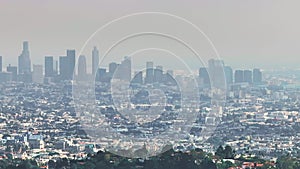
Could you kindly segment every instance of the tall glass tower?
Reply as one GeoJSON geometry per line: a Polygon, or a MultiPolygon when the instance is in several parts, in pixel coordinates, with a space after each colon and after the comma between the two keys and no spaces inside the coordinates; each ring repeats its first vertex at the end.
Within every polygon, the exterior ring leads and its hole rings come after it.
{"type": "Polygon", "coordinates": [[[92,74],[95,75],[97,71],[99,62],[99,52],[97,48],[98,47],[94,47],[92,53],[92,74]]]}
{"type": "Polygon", "coordinates": [[[30,57],[29,46],[28,41],[24,41],[23,44],[23,49],[21,54],[18,58],[18,64],[19,70],[19,74],[30,74],[31,72],[31,62],[30,57]]]}

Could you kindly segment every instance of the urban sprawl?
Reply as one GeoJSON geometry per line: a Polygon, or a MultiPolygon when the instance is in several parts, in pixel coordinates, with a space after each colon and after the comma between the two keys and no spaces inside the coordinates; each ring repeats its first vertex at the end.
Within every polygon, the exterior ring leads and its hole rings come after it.
{"type": "MultiPolygon", "coordinates": [[[[78,112],[75,106],[93,107],[85,102],[77,102],[73,100],[73,87],[93,79],[96,104],[99,116],[106,121],[104,124],[125,136],[131,136],[141,138],[140,147],[146,146],[151,151],[143,141],[163,133],[178,121],[180,121],[178,113],[182,111],[186,105],[181,104],[182,95],[179,84],[190,80],[190,75],[176,74],[175,70],[164,70],[162,66],[155,66],[152,61],[147,61],[145,71],[132,72],[130,57],[124,57],[121,63],[112,62],[105,68],[99,68],[99,51],[95,46],[92,52],[92,72],[88,73],[85,55],[78,56],[78,63],[76,68],[76,50],[67,50],[66,56],[62,56],[56,61],[53,56],[45,56],[44,65],[34,65],[31,69],[31,62],[28,42],[24,41],[23,50],[18,59],[18,66],[8,65],[6,69],[2,68],[2,57],[0,57],[0,152],[0,160],[7,158],[8,153],[14,158],[35,160],[40,164],[44,164],[51,160],[59,158],[81,159],[86,158],[88,154],[93,154],[111,147],[117,148],[130,147],[130,143],[120,137],[119,139],[103,135],[96,141],[89,137],[89,132],[83,126],[78,114],[90,112],[78,112]],[[121,96],[117,92],[115,99],[112,95],[111,84],[128,84],[124,82],[129,82],[130,96],[131,103],[119,107],[142,111],[146,111],[153,107],[158,107],[161,99],[161,93],[148,93],[148,88],[159,89],[166,95],[166,104],[161,110],[161,115],[156,120],[139,124],[132,122],[114,106],[114,100],[121,96]],[[149,95],[158,99],[149,101],[149,95]],[[77,73],[73,73],[75,68],[77,73]]],[[[232,147],[236,155],[246,154],[250,156],[262,156],[266,159],[271,160],[285,153],[297,156],[299,151],[300,107],[298,80],[297,71],[282,74],[274,71],[264,72],[257,67],[250,70],[234,70],[219,59],[210,59],[207,67],[200,67],[196,76],[197,86],[186,93],[198,93],[199,104],[196,109],[196,117],[191,125],[191,129],[179,140],[169,140],[174,150],[186,152],[199,148],[209,153],[214,153],[220,145],[228,145],[232,147]],[[212,109],[213,93],[220,93],[225,92],[222,113],[215,116],[212,122],[218,122],[216,129],[212,132],[210,137],[205,139],[201,132],[212,120],[207,116],[212,109]]],[[[135,152],[126,151],[124,156],[136,156],[135,152]]],[[[151,114],[144,114],[146,120],[151,114]]]]}

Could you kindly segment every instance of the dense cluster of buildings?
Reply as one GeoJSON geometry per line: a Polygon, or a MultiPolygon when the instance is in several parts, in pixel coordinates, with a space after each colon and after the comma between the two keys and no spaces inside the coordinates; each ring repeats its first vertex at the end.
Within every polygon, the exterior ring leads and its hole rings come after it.
{"type": "MultiPolygon", "coordinates": [[[[97,105],[101,113],[101,118],[110,121],[105,124],[124,135],[145,138],[151,138],[158,133],[162,134],[176,122],[181,121],[175,113],[182,108],[180,104],[181,96],[180,91],[176,86],[180,79],[189,80],[183,75],[177,75],[171,70],[164,71],[162,66],[154,66],[154,62],[147,62],[145,71],[132,72],[131,57],[125,57],[120,63],[110,62],[107,68],[99,67],[99,52],[95,46],[92,52],[92,73],[87,72],[86,56],[81,55],[78,59],[78,63],[75,69],[76,55],[75,50],[67,50],[66,56],[60,56],[58,62],[51,56],[46,56],[44,65],[33,65],[31,69],[31,63],[28,42],[24,42],[22,52],[19,58],[18,67],[9,65],[6,71],[2,70],[2,57],[0,57],[0,114],[0,158],[10,153],[15,158],[25,158],[34,159],[42,163],[55,159],[64,157],[71,158],[83,158],[89,153],[94,153],[111,145],[121,146],[127,143],[104,136],[97,143],[90,139],[87,133],[83,129],[78,117],[78,113],[74,107],[74,101],[72,95],[72,84],[70,80],[84,81],[94,77],[96,81],[95,92],[97,105]],[[152,84],[166,93],[167,106],[163,107],[163,115],[153,122],[142,125],[130,122],[114,108],[110,85],[112,79],[128,82],[135,86],[134,90],[131,94],[131,104],[124,106],[141,111],[147,110],[152,106],[158,106],[153,98],[150,103],[147,88],[152,84]],[[73,71],[77,68],[76,75],[73,71]]],[[[289,84],[297,83],[297,79],[286,78],[270,75],[264,79],[261,70],[256,68],[252,70],[233,70],[221,60],[209,60],[207,67],[201,67],[197,78],[199,85],[197,89],[191,88],[189,92],[194,94],[198,89],[200,97],[200,104],[197,110],[198,115],[193,124],[190,133],[186,133],[182,140],[177,140],[173,146],[177,150],[187,151],[192,149],[199,148],[209,152],[214,152],[219,145],[231,145],[238,154],[252,154],[273,157],[280,153],[298,154],[300,137],[298,131],[300,127],[300,101],[298,88],[289,88],[289,84]],[[201,131],[207,127],[207,113],[212,110],[210,105],[214,88],[226,89],[226,102],[223,107],[223,112],[218,126],[210,138],[205,143],[201,131]]],[[[81,107],[92,107],[83,101],[81,107]]],[[[83,113],[90,113],[88,110],[83,113]]],[[[158,92],[157,97],[161,97],[158,92]]]]}
{"type": "MultiPolygon", "coordinates": [[[[90,78],[95,78],[96,81],[105,82],[109,82],[112,78],[127,81],[131,81],[135,83],[154,83],[168,80],[168,75],[173,76],[173,71],[171,70],[164,71],[162,66],[158,65],[154,68],[154,63],[150,61],[146,63],[146,67],[145,72],[141,71],[132,72],[131,60],[130,57],[124,57],[124,60],[120,63],[113,62],[108,64],[107,68],[99,67],[99,51],[95,46],[92,51],[92,72],[88,74],[85,54],[78,57],[78,63],[76,64],[76,50],[66,50],[66,56],[59,56],[58,61],[52,56],[45,56],[44,61],[44,65],[33,64],[32,68],[29,48],[29,44],[26,40],[23,44],[23,49],[18,59],[18,66],[13,66],[9,64],[6,69],[6,71],[2,69],[2,56],[0,56],[0,81],[3,82],[13,81],[26,82],[42,83],[57,82],[74,79],[79,80],[86,80],[90,78]]],[[[245,83],[254,84],[262,84],[262,73],[260,69],[246,70],[235,70],[234,74],[231,66],[225,66],[224,61],[211,59],[208,63],[208,67],[201,67],[199,70],[199,79],[202,86],[207,87],[212,87],[210,82],[214,82],[215,86],[213,87],[224,86],[222,81],[226,81],[226,85],[245,83]]]]}
{"type": "MultiPolygon", "coordinates": [[[[90,73],[87,72],[87,67],[86,58],[84,55],[80,55],[78,58],[77,70],[75,66],[76,64],[76,50],[66,50],[66,56],[60,56],[58,60],[55,60],[53,56],[45,56],[44,61],[44,65],[39,65],[33,64],[33,67],[31,69],[31,62],[29,49],[29,45],[26,40],[23,44],[23,49],[18,59],[18,66],[13,66],[9,64],[6,69],[6,71],[2,69],[2,56],[0,56],[0,81],[3,82],[13,81],[24,82],[31,83],[29,82],[40,83],[58,82],[76,79],[77,80],[82,81],[86,80],[90,78],[95,78],[96,81],[105,82],[109,82],[113,78],[122,80],[127,81],[132,81],[136,83],[142,83],[142,81],[149,83],[155,82],[163,80],[163,70],[162,66],[153,67],[153,62],[147,62],[147,67],[146,76],[144,80],[143,78],[142,72],[140,71],[134,73],[134,77],[132,80],[132,74],[131,61],[130,57],[124,57],[124,59],[121,63],[117,63],[113,62],[108,65],[108,69],[99,67],[99,51],[95,46],[92,51],[92,72],[90,73]]],[[[174,73],[171,71],[166,72],[171,75],[174,73]]]]}
{"type": "MultiPolygon", "coordinates": [[[[216,60],[212,59],[208,61],[208,67],[201,67],[199,70],[199,76],[202,86],[210,88],[211,87],[211,82],[218,83],[218,85],[225,85],[217,81],[222,81],[220,80],[226,81],[226,86],[231,87],[229,86],[233,86],[236,84],[249,83],[247,84],[261,85],[263,82],[262,73],[260,69],[256,68],[252,70],[235,70],[233,73],[233,69],[229,66],[226,66],[222,60],[216,60]]],[[[216,84],[214,87],[218,87],[216,84]]]]}

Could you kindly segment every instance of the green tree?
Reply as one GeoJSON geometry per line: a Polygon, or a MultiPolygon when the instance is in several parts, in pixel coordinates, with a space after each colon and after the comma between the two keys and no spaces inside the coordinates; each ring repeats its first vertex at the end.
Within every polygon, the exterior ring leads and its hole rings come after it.
{"type": "Polygon", "coordinates": [[[224,150],[223,146],[220,145],[217,149],[215,153],[215,155],[221,158],[224,158],[224,150]]]}
{"type": "Polygon", "coordinates": [[[295,167],[297,164],[295,160],[288,155],[286,156],[284,156],[277,159],[277,161],[276,165],[278,168],[279,169],[295,169],[295,167]]]}
{"type": "Polygon", "coordinates": [[[231,147],[227,145],[226,147],[225,145],[225,148],[223,152],[224,158],[229,159],[233,159],[234,158],[234,154],[232,148],[231,147]]]}
{"type": "Polygon", "coordinates": [[[205,158],[200,165],[200,169],[217,169],[217,167],[215,163],[213,163],[213,161],[211,159],[207,158],[205,158]]]}

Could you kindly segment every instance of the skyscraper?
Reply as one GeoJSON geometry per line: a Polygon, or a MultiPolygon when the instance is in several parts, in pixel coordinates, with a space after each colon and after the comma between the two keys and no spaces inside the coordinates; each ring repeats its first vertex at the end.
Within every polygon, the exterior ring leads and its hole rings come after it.
{"type": "Polygon", "coordinates": [[[118,65],[117,73],[120,77],[120,80],[122,80],[130,82],[131,80],[131,61],[130,57],[126,56],[119,66],[118,65]]]}
{"type": "Polygon", "coordinates": [[[161,66],[156,66],[156,69],[154,69],[154,82],[156,82],[161,83],[163,79],[163,67],[161,66]]]}
{"type": "Polygon", "coordinates": [[[250,84],[252,84],[252,71],[250,70],[244,70],[244,82],[246,82],[250,84]]]}
{"type": "Polygon", "coordinates": [[[235,70],[235,76],[234,80],[235,78],[235,83],[240,83],[244,82],[244,74],[243,70],[235,70]]]}
{"type": "Polygon", "coordinates": [[[231,67],[229,66],[225,66],[224,69],[226,81],[227,85],[229,85],[233,83],[233,71],[231,67]]]}
{"type": "Polygon", "coordinates": [[[226,82],[224,70],[224,62],[221,60],[210,59],[208,62],[208,71],[210,78],[210,85],[213,87],[220,88],[224,88],[226,86],[226,82]]]}
{"type": "Polygon", "coordinates": [[[120,79],[120,75],[116,74],[118,73],[115,74],[115,73],[117,70],[119,65],[117,63],[113,62],[112,62],[110,63],[109,64],[109,68],[108,75],[110,79],[114,78],[115,79],[120,79]]]}
{"type": "Polygon", "coordinates": [[[86,57],[84,55],[80,55],[78,61],[78,80],[86,80],[87,74],[86,61],[86,57]]]}
{"type": "Polygon", "coordinates": [[[32,81],[35,83],[43,83],[43,66],[41,65],[33,65],[32,81]]]}
{"type": "Polygon", "coordinates": [[[253,69],[253,83],[256,84],[261,84],[262,82],[262,74],[261,70],[256,68],[257,69],[253,69]]]}
{"type": "Polygon", "coordinates": [[[94,46],[92,53],[92,74],[95,75],[96,71],[97,73],[99,62],[99,52],[97,48],[95,47],[94,46]]]}
{"type": "Polygon", "coordinates": [[[137,71],[139,72],[135,72],[135,74],[131,82],[131,84],[142,84],[143,82],[143,72],[141,71],[137,71]]]}
{"type": "Polygon", "coordinates": [[[154,63],[152,62],[146,62],[146,72],[145,83],[153,83],[154,77],[154,63]]]}
{"type": "Polygon", "coordinates": [[[70,80],[74,77],[73,76],[75,69],[76,54],[75,50],[67,50],[67,54],[68,66],[67,64],[68,72],[68,80],[70,80]]]}
{"type": "Polygon", "coordinates": [[[107,73],[105,68],[99,68],[97,69],[96,78],[95,77],[96,81],[104,82],[108,82],[108,80],[107,73]]]}
{"type": "Polygon", "coordinates": [[[29,45],[27,41],[24,41],[23,44],[23,49],[21,54],[18,58],[18,63],[19,73],[20,75],[25,74],[30,74],[31,72],[31,62],[30,58],[29,45]]]}
{"type": "Polygon", "coordinates": [[[45,56],[45,77],[53,77],[54,75],[54,67],[53,67],[54,65],[53,56],[45,56]]]}
{"type": "Polygon", "coordinates": [[[175,79],[173,77],[174,75],[173,70],[166,70],[168,71],[164,74],[163,75],[163,83],[166,85],[171,85],[172,86],[177,85],[177,83],[175,79]]]}
{"type": "Polygon", "coordinates": [[[59,59],[59,74],[60,80],[68,80],[68,67],[67,69],[68,65],[68,60],[67,56],[60,56],[59,59]]]}
{"type": "Polygon", "coordinates": [[[112,76],[113,75],[118,67],[118,64],[114,62],[113,62],[109,64],[109,72],[112,76]]]}
{"type": "Polygon", "coordinates": [[[203,86],[203,87],[207,88],[205,87],[210,87],[210,80],[207,68],[203,67],[202,67],[200,68],[199,69],[199,78],[201,82],[201,83],[203,86]]]}
{"type": "Polygon", "coordinates": [[[60,56],[59,59],[59,65],[60,79],[63,80],[72,80],[73,78],[74,71],[75,65],[75,50],[67,50],[67,56],[60,56]]]}

